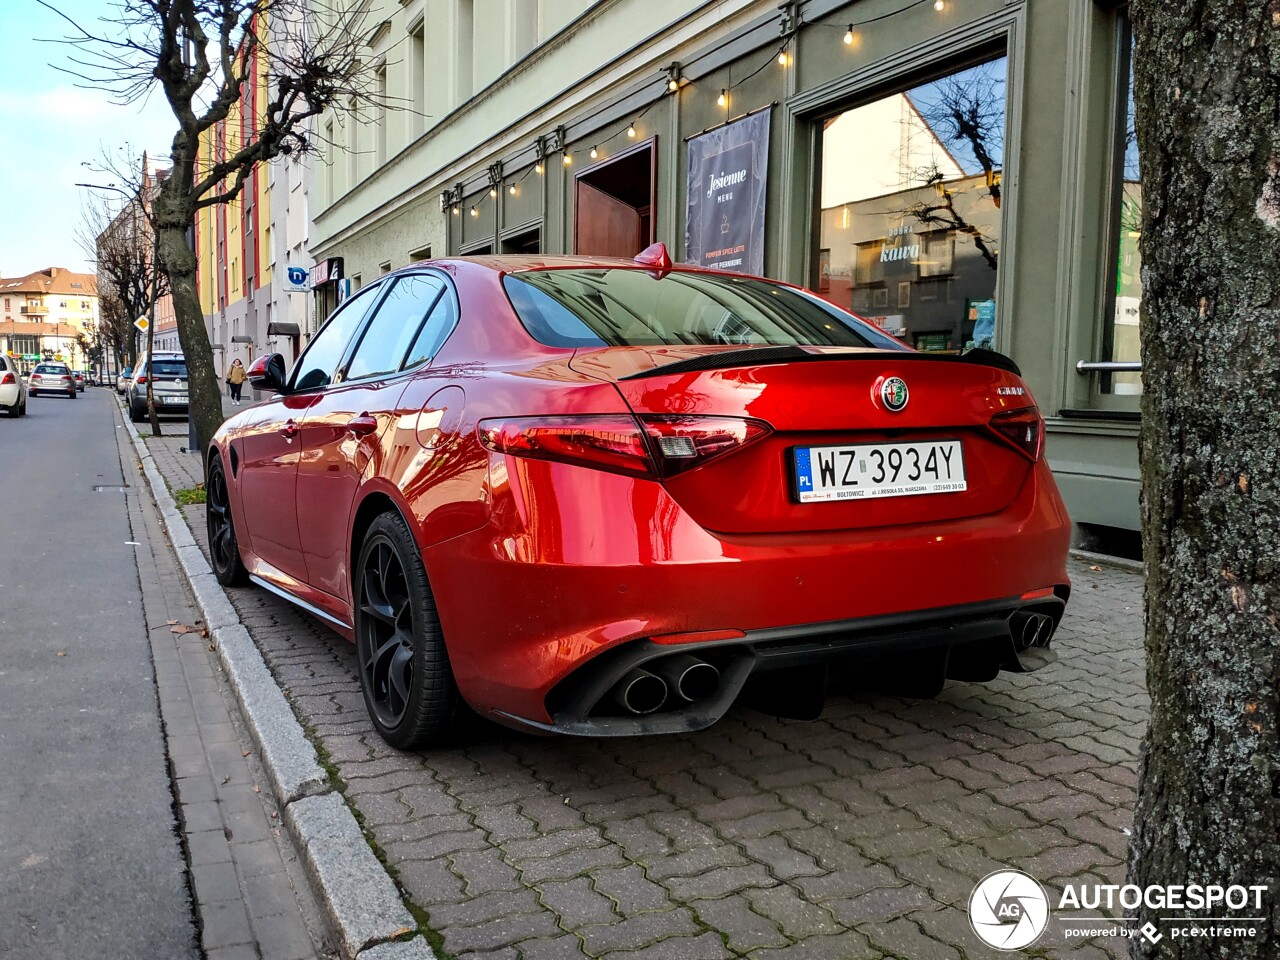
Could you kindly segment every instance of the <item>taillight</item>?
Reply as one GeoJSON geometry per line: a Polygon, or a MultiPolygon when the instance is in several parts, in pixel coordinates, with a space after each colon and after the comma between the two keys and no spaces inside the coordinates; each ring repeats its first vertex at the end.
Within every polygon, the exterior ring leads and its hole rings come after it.
{"type": "Polygon", "coordinates": [[[146,375],[137,377],[135,382],[138,384],[144,384],[148,381],[146,375]]]}
{"type": "Polygon", "coordinates": [[[29,379],[32,381],[42,380],[42,376],[38,374],[32,374],[29,379]]]}
{"type": "Polygon", "coordinates": [[[998,436],[1034,462],[1038,461],[1042,453],[1044,437],[1044,422],[1037,407],[1032,406],[1018,410],[995,415],[989,422],[990,429],[998,436]]]}
{"type": "Polygon", "coordinates": [[[649,437],[662,477],[670,477],[701,465],[710,460],[738,449],[767,435],[773,429],[763,421],[741,418],[708,416],[642,415],[641,420],[649,437]]]}
{"type": "Polygon", "coordinates": [[[635,419],[626,415],[578,416],[498,419],[481,421],[477,428],[482,445],[493,451],[522,457],[577,464],[613,472],[639,476],[654,476],[654,470],[642,433],[635,419]]]}
{"type": "Polygon", "coordinates": [[[510,455],[570,463],[629,475],[662,478],[674,476],[741,447],[771,432],[771,427],[762,421],[725,417],[644,415],[638,420],[624,414],[483,420],[479,425],[478,435],[485,448],[510,455]]]}
{"type": "Polygon", "coordinates": [[[0,378],[0,385],[11,385],[17,383],[13,373],[6,371],[0,378]]]}

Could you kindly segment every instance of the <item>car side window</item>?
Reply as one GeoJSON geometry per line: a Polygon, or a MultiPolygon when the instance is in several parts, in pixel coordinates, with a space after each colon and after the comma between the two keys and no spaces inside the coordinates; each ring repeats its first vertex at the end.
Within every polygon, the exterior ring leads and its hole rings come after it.
{"type": "Polygon", "coordinates": [[[459,316],[458,304],[452,289],[446,288],[437,301],[417,335],[406,357],[404,366],[408,368],[433,359],[457,324],[459,316]]]}
{"type": "Polygon", "coordinates": [[[381,293],[383,286],[379,284],[365,289],[339,308],[315,335],[295,367],[292,380],[292,390],[306,390],[326,386],[333,382],[350,342],[381,293]]]}
{"type": "Polygon", "coordinates": [[[367,326],[346,370],[344,380],[357,380],[399,371],[408,349],[426,316],[444,288],[443,280],[424,274],[410,274],[397,279],[367,326]]]}

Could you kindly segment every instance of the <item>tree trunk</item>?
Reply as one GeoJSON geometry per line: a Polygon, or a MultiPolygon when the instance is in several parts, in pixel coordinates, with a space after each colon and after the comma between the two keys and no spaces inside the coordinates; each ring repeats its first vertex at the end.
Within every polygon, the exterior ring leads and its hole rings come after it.
{"type": "Polygon", "coordinates": [[[189,414],[195,425],[198,448],[203,451],[224,419],[219,378],[213,362],[212,349],[204,321],[197,286],[197,261],[194,253],[187,245],[186,226],[173,226],[162,221],[159,230],[159,257],[168,277],[180,343],[185,357],[189,381],[189,414]]]}
{"type": "Polygon", "coordinates": [[[1146,643],[1151,719],[1142,754],[1130,879],[1137,886],[1187,884],[1271,885],[1259,909],[1199,911],[1139,908],[1138,923],[1152,922],[1165,935],[1157,946],[1140,937],[1130,941],[1134,958],[1280,958],[1280,522],[1280,0],[1133,0],[1136,127],[1142,166],[1143,356],[1142,515],[1146,581],[1146,643]],[[1173,938],[1162,916],[1261,917],[1255,938],[1173,938]]]}

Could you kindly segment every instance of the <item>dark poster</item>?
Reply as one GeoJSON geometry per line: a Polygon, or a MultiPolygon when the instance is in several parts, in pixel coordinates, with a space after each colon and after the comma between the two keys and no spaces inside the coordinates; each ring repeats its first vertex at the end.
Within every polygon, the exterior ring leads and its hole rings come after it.
{"type": "Polygon", "coordinates": [[[765,109],[688,140],[688,179],[685,246],[685,261],[703,267],[762,275],[764,267],[765,198],[771,111],[765,109]]]}

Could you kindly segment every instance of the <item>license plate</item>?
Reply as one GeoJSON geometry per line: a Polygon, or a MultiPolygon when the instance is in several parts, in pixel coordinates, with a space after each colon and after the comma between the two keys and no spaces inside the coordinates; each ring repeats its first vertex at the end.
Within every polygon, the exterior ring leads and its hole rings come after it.
{"type": "Polygon", "coordinates": [[[163,402],[167,404],[188,404],[188,396],[169,396],[163,398],[163,402]]]}
{"type": "Polygon", "coordinates": [[[963,491],[967,489],[961,441],[939,440],[853,445],[792,448],[796,495],[800,502],[813,502],[905,496],[963,491]]]}

